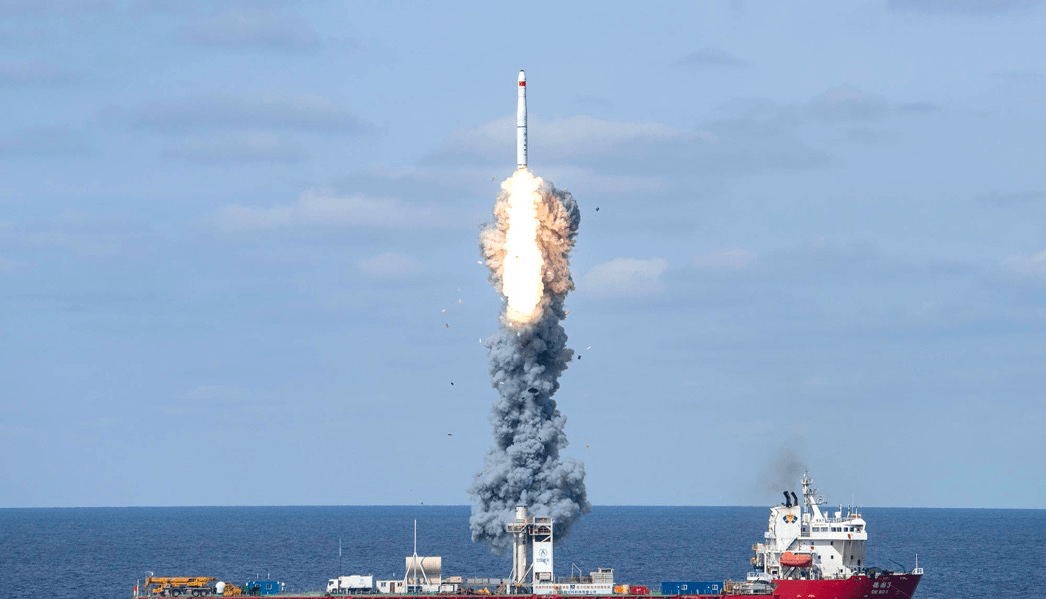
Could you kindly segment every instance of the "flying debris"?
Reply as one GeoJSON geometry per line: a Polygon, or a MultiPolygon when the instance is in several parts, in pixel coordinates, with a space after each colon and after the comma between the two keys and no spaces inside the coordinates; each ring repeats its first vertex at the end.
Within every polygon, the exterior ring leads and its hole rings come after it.
{"type": "Polygon", "coordinates": [[[493,285],[503,300],[500,332],[484,341],[488,349],[491,385],[500,395],[493,408],[494,443],[469,490],[473,500],[470,522],[473,541],[483,541],[494,550],[506,550],[512,546],[512,535],[507,532],[504,524],[514,519],[517,506],[525,506],[532,515],[553,519],[555,540],[562,539],[576,519],[590,510],[581,461],[560,458],[560,451],[569,444],[564,430],[566,420],[552,397],[560,388],[559,378],[574,357],[561,322],[566,316],[565,297],[574,287],[568,258],[575,242],[581,213],[573,196],[527,171],[525,73],[520,71],[518,79],[517,169],[502,185],[494,206],[494,221],[485,225],[480,234],[480,246],[493,285]]]}

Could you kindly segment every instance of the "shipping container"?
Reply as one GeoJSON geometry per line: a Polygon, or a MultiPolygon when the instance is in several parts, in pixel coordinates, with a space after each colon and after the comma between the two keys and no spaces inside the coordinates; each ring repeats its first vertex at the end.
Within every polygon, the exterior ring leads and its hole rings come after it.
{"type": "Polygon", "coordinates": [[[686,581],[684,582],[662,582],[661,587],[661,594],[666,595],[713,595],[720,594],[723,584],[719,581],[686,581]]]}
{"type": "Polygon", "coordinates": [[[255,581],[248,581],[244,586],[244,593],[248,595],[276,595],[282,591],[282,586],[280,582],[273,580],[259,580],[255,581]]]}

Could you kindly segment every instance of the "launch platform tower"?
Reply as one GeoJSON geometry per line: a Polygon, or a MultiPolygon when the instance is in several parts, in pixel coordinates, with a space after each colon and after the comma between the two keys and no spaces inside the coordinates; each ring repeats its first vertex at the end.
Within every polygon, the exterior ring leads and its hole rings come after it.
{"type": "Polygon", "coordinates": [[[527,576],[531,575],[531,584],[542,582],[549,583],[553,582],[553,519],[545,517],[529,517],[526,506],[517,506],[516,511],[516,519],[506,525],[506,529],[513,537],[513,559],[512,584],[517,587],[525,585],[527,576]],[[532,553],[528,557],[528,546],[532,546],[532,553]]]}

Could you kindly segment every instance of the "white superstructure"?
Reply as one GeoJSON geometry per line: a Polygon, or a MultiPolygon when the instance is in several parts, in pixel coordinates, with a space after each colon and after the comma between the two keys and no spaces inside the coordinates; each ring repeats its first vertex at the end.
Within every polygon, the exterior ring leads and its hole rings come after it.
{"type": "Polygon", "coordinates": [[[801,481],[804,500],[801,506],[797,500],[794,506],[785,491],[786,504],[772,507],[764,542],[753,546],[755,553],[752,561],[756,569],[774,579],[843,579],[864,570],[867,536],[866,523],[856,509],[851,507],[844,512],[842,506],[834,512],[823,511],[824,501],[806,473],[801,481]]]}

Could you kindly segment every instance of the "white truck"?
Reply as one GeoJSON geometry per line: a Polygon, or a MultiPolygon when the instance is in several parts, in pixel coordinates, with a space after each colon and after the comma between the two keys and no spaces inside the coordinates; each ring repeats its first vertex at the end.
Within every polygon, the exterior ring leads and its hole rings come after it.
{"type": "Polygon", "coordinates": [[[366,576],[360,575],[350,575],[329,579],[326,592],[332,595],[344,595],[365,594],[374,593],[375,589],[374,582],[374,578],[371,574],[366,576]]]}

